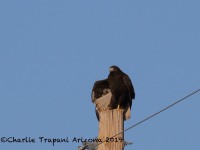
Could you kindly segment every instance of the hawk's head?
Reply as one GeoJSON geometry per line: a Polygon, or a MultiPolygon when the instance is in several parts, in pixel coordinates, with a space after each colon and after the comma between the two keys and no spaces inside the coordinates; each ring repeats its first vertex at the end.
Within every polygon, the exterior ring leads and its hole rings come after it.
{"type": "Polygon", "coordinates": [[[109,68],[110,72],[121,72],[120,68],[117,66],[113,66],[115,65],[112,66],[109,68]]]}

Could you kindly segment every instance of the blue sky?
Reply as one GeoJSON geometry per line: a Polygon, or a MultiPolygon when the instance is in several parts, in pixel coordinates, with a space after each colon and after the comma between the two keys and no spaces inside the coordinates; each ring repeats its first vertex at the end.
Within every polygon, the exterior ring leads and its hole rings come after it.
{"type": "MultiPolygon", "coordinates": [[[[136,93],[136,98],[133,103],[131,119],[125,122],[125,129],[149,115],[159,110],[200,87],[200,73],[199,69],[200,59],[200,2],[196,0],[190,1],[185,0],[123,1],[66,1],[62,0],[58,1],[49,0],[39,1],[27,1],[23,0],[13,1],[7,1],[1,0],[0,5],[0,105],[1,122],[0,127],[0,137],[7,137],[13,136],[17,138],[30,137],[34,138],[39,142],[22,144],[18,143],[0,143],[0,148],[5,150],[28,149],[33,150],[37,149],[50,150],[76,150],[81,143],[56,143],[54,147],[49,143],[40,143],[37,138],[42,136],[49,138],[62,138],[67,137],[71,140],[75,137],[92,138],[98,135],[98,125],[90,95],[93,84],[96,80],[107,78],[109,65],[117,65],[132,78],[136,93]]],[[[200,148],[199,137],[200,115],[200,94],[196,94],[180,104],[135,128],[125,133],[126,140],[135,143],[125,149],[130,150],[134,149],[138,150],[151,149],[157,150],[180,149],[184,150],[200,148]]]]}

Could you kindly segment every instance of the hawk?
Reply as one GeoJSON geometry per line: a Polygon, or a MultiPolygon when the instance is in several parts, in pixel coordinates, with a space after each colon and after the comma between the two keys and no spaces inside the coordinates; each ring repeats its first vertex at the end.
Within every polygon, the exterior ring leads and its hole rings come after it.
{"type": "MultiPolygon", "coordinates": [[[[109,106],[108,105],[109,109],[124,109],[128,106],[129,106],[131,110],[132,103],[132,99],[135,99],[135,93],[134,88],[132,84],[131,80],[128,75],[123,72],[118,66],[111,66],[109,69],[110,72],[107,79],[101,80],[95,82],[92,91],[92,102],[93,102],[97,99],[111,92],[112,95],[109,106]]],[[[95,109],[97,118],[99,121],[99,115],[96,107],[95,109]]]]}

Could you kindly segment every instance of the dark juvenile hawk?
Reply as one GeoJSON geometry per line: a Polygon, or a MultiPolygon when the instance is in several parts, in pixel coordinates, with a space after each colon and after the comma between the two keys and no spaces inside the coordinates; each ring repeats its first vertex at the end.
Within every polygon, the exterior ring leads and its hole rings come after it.
{"type": "Polygon", "coordinates": [[[111,110],[112,109],[118,108],[123,109],[128,105],[129,105],[131,109],[132,103],[132,99],[135,99],[135,94],[133,86],[131,81],[128,75],[121,71],[119,67],[115,66],[111,66],[110,69],[110,73],[108,76],[108,84],[111,91],[112,95],[110,106],[111,110]]]}
{"type": "MultiPolygon", "coordinates": [[[[110,72],[107,79],[101,80],[95,82],[92,91],[92,102],[93,102],[97,99],[105,95],[110,92],[111,92],[112,95],[111,100],[109,105],[109,109],[117,109],[115,108],[125,109],[128,104],[131,109],[132,103],[132,99],[135,99],[135,93],[134,88],[130,79],[128,75],[121,71],[119,67],[115,66],[112,66],[109,68],[110,72]]],[[[99,116],[97,110],[96,111],[97,118],[99,121],[99,116]]]]}

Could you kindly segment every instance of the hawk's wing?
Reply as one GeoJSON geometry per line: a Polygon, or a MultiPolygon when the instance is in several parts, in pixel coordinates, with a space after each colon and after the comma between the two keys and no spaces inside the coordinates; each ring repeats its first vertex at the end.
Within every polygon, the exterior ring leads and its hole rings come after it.
{"type": "Polygon", "coordinates": [[[110,88],[109,88],[107,79],[103,79],[105,80],[100,80],[95,82],[92,90],[92,96],[91,94],[92,99],[92,103],[93,102],[97,99],[105,95],[110,92],[110,88]]]}
{"type": "Polygon", "coordinates": [[[135,99],[135,93],[134,88],[130,79],[128,75],[124,73],[123,76],[124,83],[125,83],[129,91],[129,93],[132,99],[135,99]]]}
{"type": "MultiPolygon", "coordinates": [[[[110,92],[110,88],[109,88],[107,79],[103,79],[105,80],[100,80],[95,82],[93,87],[91,96],[93,104],[95,101],[95,100],[105,95],[110,92]]],[[[96,115],[99,122],[99,114],[97,108],[95,108],[96,115]]]]}

